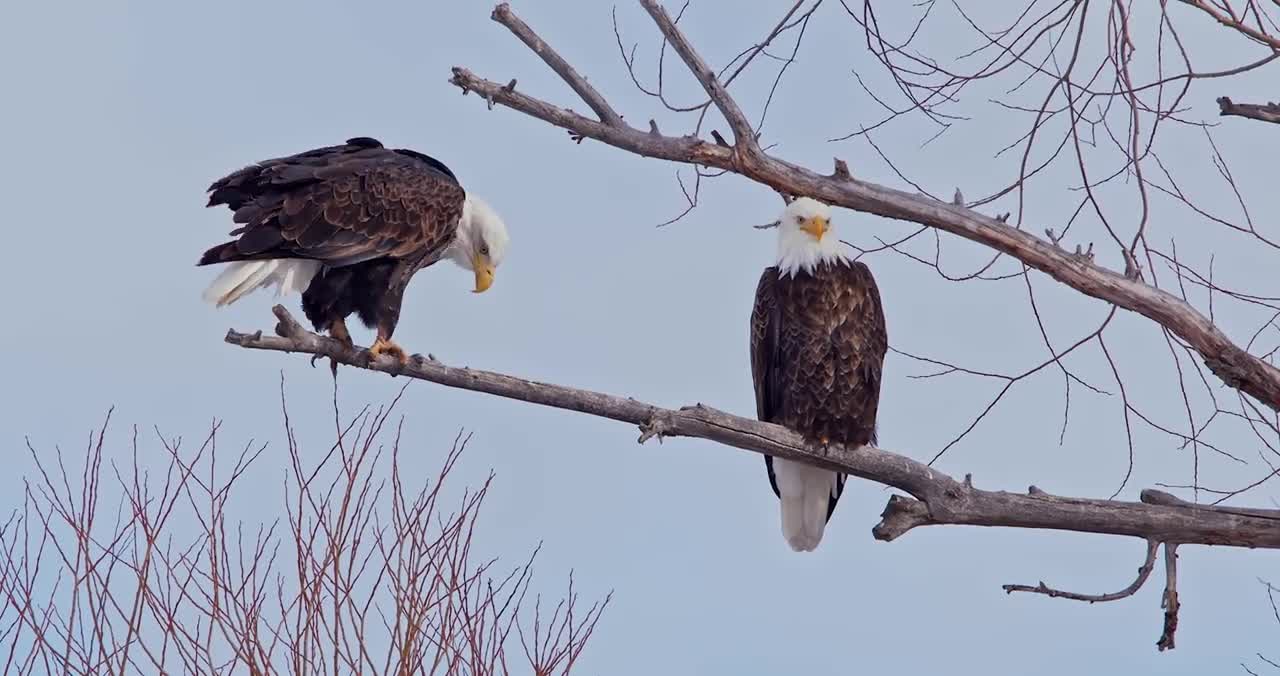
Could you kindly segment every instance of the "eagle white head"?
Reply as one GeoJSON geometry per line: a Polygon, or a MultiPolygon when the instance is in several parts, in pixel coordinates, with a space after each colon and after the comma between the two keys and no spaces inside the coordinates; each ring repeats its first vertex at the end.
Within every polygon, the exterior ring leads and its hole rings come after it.
{"type": "Polygon", "coordinates": [[[505,257],[509,243],[509,236],[503,220],[488,204],[478,198],[468,195],[464,202],[454,241],[447,252],[449,257],[462,268],[473,271],[475,276],[475,293],[485,292],[492,285],[496,269],[505,257]]]}
{"type": "Polygon", "coordinates": [[[809,197],[798,197],[787,205],[779,219],[778,234],[777,264],[780,274],[794,276],[799,272],[811,273],[818,264],[825,262],[844,261],[845,255],[831,219],[829,206],[809,197]]]}

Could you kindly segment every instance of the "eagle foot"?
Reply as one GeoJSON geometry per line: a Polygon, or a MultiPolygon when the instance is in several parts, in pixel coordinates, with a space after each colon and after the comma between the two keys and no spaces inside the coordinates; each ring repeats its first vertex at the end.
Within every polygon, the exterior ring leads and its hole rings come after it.
{"type": "Polygon", "coordinates": [[[371,361],[375,361],[384,354],[392,356],[396,358],[402,366],[408,364],[408,355],[400,346],[389,340],[379,337],[369,349],[369,353],[371,357],[371,361]]]}
{"type": "Polygon", "coordinates": [[[830,438],[825,437],[815,437],[804,439],[804,445],[808,450],[821,455],[825,457],[829,454],[831,446],[830,438]]]}

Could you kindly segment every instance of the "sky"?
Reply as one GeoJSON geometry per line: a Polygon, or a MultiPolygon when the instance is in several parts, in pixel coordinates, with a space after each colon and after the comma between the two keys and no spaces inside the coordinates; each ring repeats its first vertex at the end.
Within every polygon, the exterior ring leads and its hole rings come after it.
{"type": "MultiPolygon", "coordinates": [[[[409,350],[465,365],[678,406],[701,402],[747,417],[754,413],[747,349],[747,321],[759,272],[772,262],[774,235],[748,227],[775,219],[782,203],[770,190],[733,177],[705,183],[698,208],[675,225],[654,227],[684,209],[674,166],[587,141],[574,145],[562,130],[459,94],[446,80],[454,64],[579,111],[587,107],[476,2],[128,2],[80,3],[52,0],[0,8],[0,125],[5,137],[0,182],[7,255],[0,276],[15,325],[3,334],[7,399],[0,411],[0,441],[15,469],[0,477],[0,496],[14,504],[31,464],[23,446],[76,448],[112,405],[119,453],[130,425],[196,438],[220,418],[223,438],[272,444],[235,499],[247,522],[281,514],[279,382],[283,373],[295,425],[316,454],[331,427],[330,374],[299,356],[241,350],[222,343],[227,328],[271,330],[271,295],[260,293],[221,311],[200,302],[200,292],[216,272],[193,263],[232,228],[228,211],[203,208],[209,182],[246,164],[360,136],[430,153],[500,211],[511,230],[512,248],[488,294],[470,294],[470,275],[446,263],[420,273],[410,287],[396,338],[409,350]]],[[[1000,584],[1037,582],[1094,594],[1128,585],[1145,549],[1140,540],[1079,534],[950,527],[922,528],[888,544],[869,535],[890,491],[851,480],[817,553],[793,554],[779,533],[777,507],[759,456],[688,438],[637,447],[635,430],[616,422],[415,382],[403,402],[407,471],[433,475],[459,428],[475,433],[459,472],[470,483],[496,472],[484,519],[485,547],[515,562],[540,542],[539,583],[555,591],[571,569],[583,597],[615,596],[583,660],[584,673],[758,674],[933,673],[1229,673],[1280,638],[1258,578],[1279,578],[1276,553],[1185,546],[1181,551],[1178,649],[1159,654],[1161,571],[1133,598],[1099,606],[1003,593],[1000,584]]],[[[1062,379],[1051,371],[1024,384],[937,465],[984,488],[1107,498],[1119,485],[1129,461],[1117,399],[1072,389],[1069,428],[1061,444],[1062,379]]],[[[952,283],[903,256],[884,252],[867,257],[881,288],[893,348],[986,369],[1017,371],[1045,358],[1021,281],[952,283]]],[[[769,113],[765,137],[786,157],[827,172],[834,153],[846,158],[856,176],[905,187],[866,144],[826,142],[880,116],[848,71],[868,59],[857,30],[836,6],[824,7],[769,113]]],[[[893,353],[886,360],[880,419],[881,446],[926,461],[967,426],[1000,385],[972,377],[911,379],[927,370],[893,353]]],[[[635,123],[655,116],[670,131],[680,123],[633,87],[618,55],[608,3],[522,1],[513,7],[635,123]]],[[[877,136],[932,193],[981,195],[1009,176],[994,169],[993,144],[1017,139],[1004,116],[975,117],[925,150],[926,124],[896,124],[877,136]]],[[[1122,312],[1108,341],[1144,406],[1184,428],[1166,345],[1150,321],[1122,312]]],[[[1214,254],[1223,279],[1263,295],[1278,295],[1255,246],[1169,208],[1154,219],[1197,264],[1214,254]]],[[[711,63],[722,64],[773,26],[777,11],[698,0],[683,25],[711,63]]],[[[1280,136],[1236,120],[1217,137],[1260,215],[1278,198],[1265,190],[1280,136]]],[[[1169,437],[1138,424],[1128,499],[1157,482],[1189,484],[1194,460],[1169,437]]],[[[1040,276],[1033,277],[1049,331],[1060,345],[1087,333],[1109,308],[1040,276]]],[[[1259,441],[1232,426],[1217,441],[1252,462],[1246,468],[1206,455],[1199,468],[1204,482],[1232,486],[1260,475],[1259,441]]],[[[343,410],[390,400],[402,381],[345,368],[339,376],[343,410]]],[[[839,210],[839,234],[867,246],[911,232],[908,225],[839,210]]],[[[638,6],[617,8],[625,39],[653,64],[656,32],[638,6]]],[[[1194,186],[1210,186],[1216,174],[1201,144],[1169,149],[1194,186]]],[[[1246,82],[1193,88],[1188,115],[1210,118],[1222,93],[1248,100],[1246,82]]],[[[1061,225],[1073,199],[1060,185],[1031,201],[1031,219],[1061,225]]],[[[755,120],[775,70],[745,76],[736,91],[755,120]]],[[[949,268],[969,270],[986,252],[945,236],[949,268]]],[[[697,102],[695,86],[675,67],[666,75],[678,102],[697,102]]],[[[1073,362],[1114,391],[1097,349],[1073,362]]],[[[1224,315],[1224,331],[1246,341],[1251,325],[1224,315]]],[[[1207,190],[1205,200],[1224,211],[1234,206],[1224,190],[1207,190]]],[[[1268,506],[1277,492],[1265,484],[1245,501],[1268,506]]],[[[1100,248],[1099,261],[1115,267],[1119,255],[1100,248]]],[[[970,43],[942,34],[939,48],[970,43]]],[[[1190,22],[1211,41],[1214,25],[1190,22]]],[[[1278,236],[1274,219],[1258,226],[1278,236]]]]}

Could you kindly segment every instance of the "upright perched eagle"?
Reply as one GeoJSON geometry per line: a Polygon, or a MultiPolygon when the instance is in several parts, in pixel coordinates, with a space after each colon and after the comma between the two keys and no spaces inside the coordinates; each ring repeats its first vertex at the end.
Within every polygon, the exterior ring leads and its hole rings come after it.
{"type": "Polygon", "coordinates": [[[359,137],[345,143],[260,162],[213,182],[207,206],[227,205],[234,212],[233,221],[243,225],[229,233],[237,238],[207,250],[197,265],[231,263],[207,288],[203,298],[222,307],[259,288],[276,285],[283,293],[302,291],[302,308],[314,327],[349,345],[353,344],[344,319],[354,311],[369,328],[376,327],[377,337],[371,351],[375,358],[385,353],[406,362],[406,352],[390,340],[398,322],[404,291],[413,274],[447,256],[463,268],[474,271],[476,293],[489,289],[510,241],[503,221],[488,205],[465,191],[449,168],[432,157],[408,149],[387,149],[376,139],[359,137]]]}
{"type": "MultiPolygon", "coordinates": [[[[887,350],[887,332],[878,289],[867,265],[846,258],[832,230],[828,206],[803,196],[789,203],[779,220],[777,263],[765,269],[759,281],[751,321],[751,361],[758,418],[797,431],[811,445],[841,444],[849,447],[874,444],[883,359],[887,350]]],[[[780,500],[782,533],[793,551],[811,551],[816,548],[844,487],[845,475],[802,463],[765,456],[768,479],[780,500]]]]}

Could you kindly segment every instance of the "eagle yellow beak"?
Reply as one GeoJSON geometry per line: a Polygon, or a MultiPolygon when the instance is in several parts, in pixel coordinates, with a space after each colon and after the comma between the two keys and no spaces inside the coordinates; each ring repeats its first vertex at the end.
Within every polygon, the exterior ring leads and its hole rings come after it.
{"type": "Polygon", "coordinates": [[[473,256],[473,267],[475,278],[475,284],[474,293],[481,293],[489,289],[492,284],[494,279],[495,269],[488,256],[479,255],[473,256]]]}
{"type": "Polygon", "coordinates": [[[817,240],[820,241],[829,228],[829,223],[827,218],[822,216],[815,216],[805,221],[799,228],[812,236],[817,240]]]}

